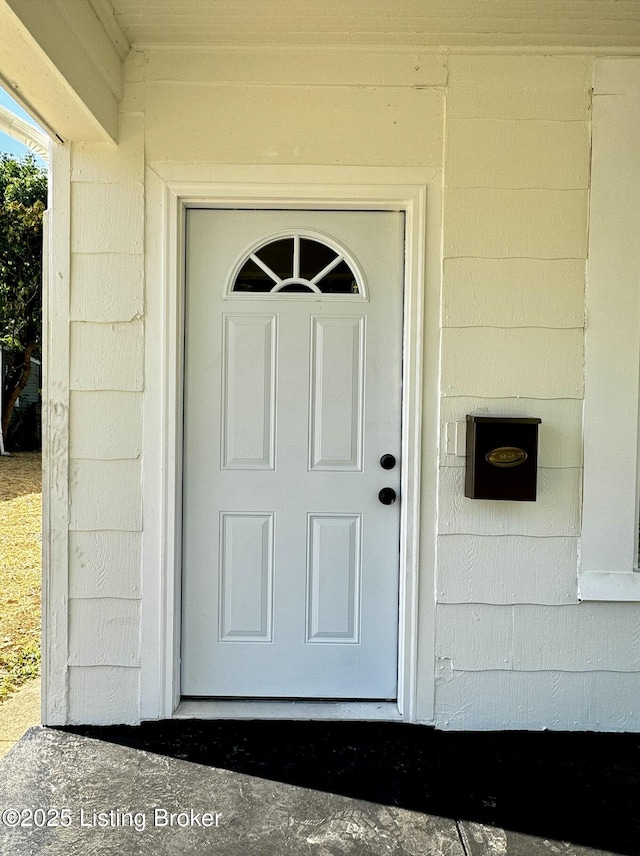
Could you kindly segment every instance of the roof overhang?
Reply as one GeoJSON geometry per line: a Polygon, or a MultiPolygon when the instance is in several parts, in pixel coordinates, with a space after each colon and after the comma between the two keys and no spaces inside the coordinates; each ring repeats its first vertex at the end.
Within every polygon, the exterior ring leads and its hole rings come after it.
{"type": "Polygon", "coordinates": [[[74,141],[117,141],[118,107],[123,91],[123,62],[131,46],[135,49],[233,50],[268,52],[276,48],[309,50],[311,63],[316,51],[332,46],[353,52],[355,65],[362,51],[389,50],[547,52],[634,55],[640,54],[640,0],[517,0],[375,0],[294,0],[138,0],[0,0],[0,80],[41,126],[53,136],[74,141]]]}
{"type": "Polygon", "coordinates": [[[120,45],[120,51],[105,31],[89,0],[0,0],[0,80],[12,95],[51,136],[64,140],[103,141],[117,141],[118,105],[122,97],[123,79],[123,55],[129,46],[120,45]]]}

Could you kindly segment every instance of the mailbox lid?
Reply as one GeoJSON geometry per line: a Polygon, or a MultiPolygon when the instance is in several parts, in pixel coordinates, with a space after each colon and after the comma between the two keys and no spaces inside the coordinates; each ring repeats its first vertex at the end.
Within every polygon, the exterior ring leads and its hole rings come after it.
{"type": "Polygon", "coordinates": [[[518,423],[525,424],[541,424],[541,418],[531,417],[497,417],[485,416],[467,415],[466,418],[467,422],[480,424],[481,423],[497,423],[514,424],[518,423]]]}

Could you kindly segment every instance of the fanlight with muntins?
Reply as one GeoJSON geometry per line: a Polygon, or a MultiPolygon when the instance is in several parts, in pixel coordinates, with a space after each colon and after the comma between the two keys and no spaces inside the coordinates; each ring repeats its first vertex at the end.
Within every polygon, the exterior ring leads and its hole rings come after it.
{"type": "Polygon", "coordinates": [[[242,262],[232,282],[231,294],[284,294],[331,295],[343,297],[364,297],[364,280],[353,259],[333,241],[329,243],[318,236],[299,234],[289,234],[270,239],[249,253],[242,262]]]}

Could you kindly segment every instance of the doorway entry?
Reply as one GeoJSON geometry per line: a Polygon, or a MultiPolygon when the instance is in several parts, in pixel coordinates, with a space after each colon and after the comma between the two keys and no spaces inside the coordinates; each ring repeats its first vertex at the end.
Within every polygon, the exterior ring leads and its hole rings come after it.
{"type": "Polygon", "coordinates": [[[186,697],[337,700],[398,698],[398,654],[401,413],[404,213],[392,211],[190,209],[186,216],[186,282],[181,691],[186,697]]]}

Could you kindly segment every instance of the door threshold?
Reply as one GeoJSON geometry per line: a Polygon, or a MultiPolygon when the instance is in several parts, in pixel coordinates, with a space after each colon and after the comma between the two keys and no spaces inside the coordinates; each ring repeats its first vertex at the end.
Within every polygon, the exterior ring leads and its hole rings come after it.
{"type": "Polygon", "coordinates": [[[350,701],[338,702],[304,701],[296,700],[290,701],[248,700],[182,699],[172,715],[174,719],[248,719],[293,720],[331,720],[396,721],[401,722],[403,718],[395,701],[350,701]]]}

